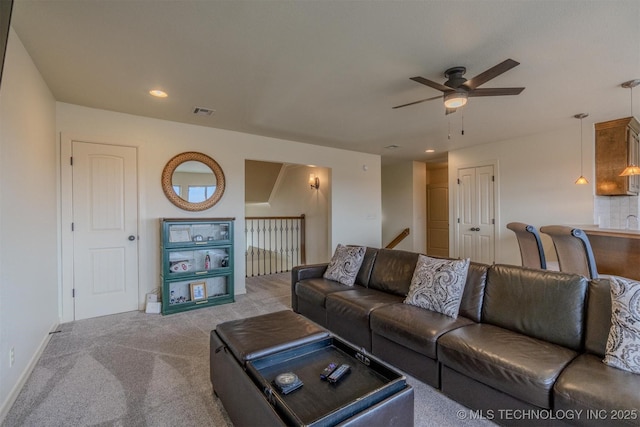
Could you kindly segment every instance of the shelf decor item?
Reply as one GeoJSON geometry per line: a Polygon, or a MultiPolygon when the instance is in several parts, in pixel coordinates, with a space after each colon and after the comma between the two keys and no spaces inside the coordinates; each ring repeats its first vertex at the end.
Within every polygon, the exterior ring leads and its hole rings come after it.
{"type": "Polygon", "coordinates": [[[170,314],[198,308],[234,302],[234,268],[233,259],[234,251],[233,232],[234,218],[161,218],[160,222],[161,236],[161,264],[162,314],[170,314]]]}
{"type": "Polygon", "coordinates": [[[206,286],[206,282],[198,282],[194,283],[191,283],[190,286],[191,299],[192,301],[196,301],[203,300],[207,298],[206,286]]]}
{"type": "Polygon", "coordinates": [[[188,228],[181,228],[175,227],[170,230],[170,242],[186,242],[191,241],[191,237],[190,232],[188,228]]]}

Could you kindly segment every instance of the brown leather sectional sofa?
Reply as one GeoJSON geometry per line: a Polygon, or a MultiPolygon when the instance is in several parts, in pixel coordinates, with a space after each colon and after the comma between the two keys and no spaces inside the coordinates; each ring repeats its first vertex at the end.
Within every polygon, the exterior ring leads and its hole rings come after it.
{"type": "Polygon", "coordinates": [[[602,363],[610,325],[611,301],[608,279],[590,280],[578,275],[504,265],[486,265],[474,263],[470,265],[458,317],[454,318],[403,303],[409,288],[419,254],[406,251],[368,248],[353,287],[322,278],[328,264],[300,266],[292,270],[292,309],[338,335],[446,394],[471,409],[468,416],[489,419],[503,425],[640,425],[640,375],[610,367],[602,363]]]}

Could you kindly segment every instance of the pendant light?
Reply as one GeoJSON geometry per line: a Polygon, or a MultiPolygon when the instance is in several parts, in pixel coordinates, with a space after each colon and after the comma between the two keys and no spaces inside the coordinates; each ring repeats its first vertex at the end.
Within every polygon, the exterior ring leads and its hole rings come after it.
{"type": "Polygon", "coordinates": [[[586,113],[581,113],[574,115],[574,118],[580,119],[580,153],[581,173],[579,178],[574,183],[580,185],[588,184],[588,180],[584,177],[583,172],[583,137],[582,120],[589,115],[586,113]]]}
{"type": "MultiPolygon", "coordinates": [[[[627,176],[640,175],[640,167],[635,164],[632,158],[631,162],[623,171],[619,176],[627,176]]],[[[621,87],[630,89],[631,97],[631,117],[633,117],[633,88],[640,84],[640,80],[636,79],[622,83],[621,87]]]]}

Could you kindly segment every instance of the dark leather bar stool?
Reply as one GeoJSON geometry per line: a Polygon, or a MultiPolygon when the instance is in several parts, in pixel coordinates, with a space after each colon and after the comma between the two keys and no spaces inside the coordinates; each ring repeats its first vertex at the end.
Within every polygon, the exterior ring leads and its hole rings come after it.
{"type": "Polygon", "coordinates": [[[588,237],[584,231],[578,228],[568,226],[554,225],[540,227],[540,231],[549,235],[552,239],[556,252],[559,264],[560,271],[578,274],[591,279],[599,278],[594,257],[588,237]]]}
{"type": "Polygon", "coordinates": [[[527,267],[541,269],[545,269],[547,268],[545,256],[541,240],[537,230],[534,226],[519,222],[510,222],[506,227],[515,233],[519,244],[522,263],[522,266],[527,267]]]}

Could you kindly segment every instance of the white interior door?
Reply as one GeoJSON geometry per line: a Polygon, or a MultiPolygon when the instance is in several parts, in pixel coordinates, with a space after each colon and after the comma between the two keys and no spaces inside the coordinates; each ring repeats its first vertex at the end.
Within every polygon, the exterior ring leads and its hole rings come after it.
{"type": "Polygon", "coordinates": [[[487,166],[464,168],[458,170],[458,218],[457,222],[458,252],[460,258],[469,258],[473,261],[489,264],[493,263],[495,259],[495,218],[494,181],[494,170],[493,165],[487,166]]]}
{"type": "Polygon", "coordinates": [[[138,221],[137,202],[137,155],[136,148],[72,141],[73,219],[73,248],[74,316],[76,320],[138,309],[138,260],[137,225],[138,221]]]}

